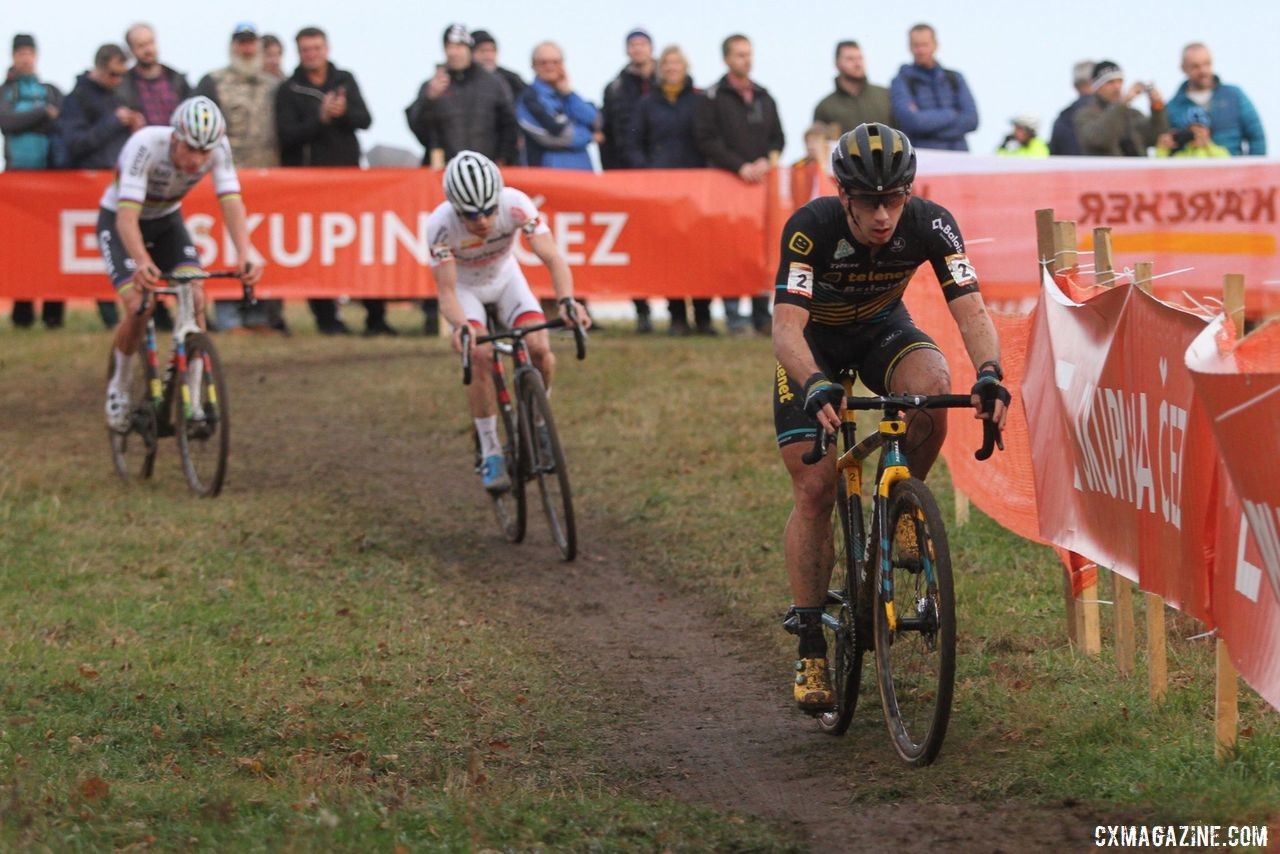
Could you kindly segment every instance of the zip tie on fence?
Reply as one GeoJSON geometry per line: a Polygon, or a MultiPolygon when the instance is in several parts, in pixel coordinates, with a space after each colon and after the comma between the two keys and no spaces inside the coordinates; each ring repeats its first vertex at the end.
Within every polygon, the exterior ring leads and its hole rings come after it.
{"type": "Polygon", "coordinates": [[[1220,313],[1221,301],[1214,298],[1207,299],[1215,299],[1219,304],[1219,309],[1213,309],[1200,302],[1184,289],[1181,293],[1195,308],[1204,314],[1207,319],[1215,316],[1220,313]]]}
{"type": "MultiPolygon", "coordinates": [[[[1095,255],[1094,251],[1090,250],[1064,249],[1055,253],[1054,258],[1067,254],[1086,255],[1095,255]]],[[[1043,258],[1041,263],[1044,263],[1043,258]]]]}
{"type": "Polygon", "coordinates": [[[1217,629],[1215,628],[1206,632],[1188,637],[1186,641],[1192,641],[1215,636],[1217,635],[1217,629]]]}
{"type": "Polygon", "coordinates": [[[1194,271],[1196,267],[1188,267],[1152,276],[1150,280],[1153,281],[1187,272],[1194,271]]]}
{"type": "Polygon", "coordinates": [[[1080,604],[1091,604],[1106,605],[1110,606],[1115,604],[1113,601],[1096,599],[1094,600],[1079,600],[1080,604]]]}

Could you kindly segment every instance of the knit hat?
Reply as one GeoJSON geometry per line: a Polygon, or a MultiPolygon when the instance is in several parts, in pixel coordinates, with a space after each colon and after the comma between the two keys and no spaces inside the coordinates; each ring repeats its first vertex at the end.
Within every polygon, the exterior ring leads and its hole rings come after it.
{"type": "Polygon", "coordinates": [[[478,29],[471,32],[473,47],[478,47],[484,44],[494,44],[496,47],[496,39],[486,30],[478,29]]]}
{"type": "Polygon", "coordinates": [[[462,44],[470,47],[474,47],[474,41],[471,34],[464,24],[455,23],[448,26],[444,32],[443,39],[443,44],[462,44]]]}
{"type": "Polygon", "coordinates": [[[17,34],[13,37],[12,50],[16,51],[21,48],[35,48],[36,44],[33,36],[29,34],[17,34]]]}
{"type": "Polygon", "coordinates": [[[1123,79],[1124,75],[1122,70],[1118,64],[1109,60],[1101,60],[1094,67],[1091,80],[1091,91],[1095,93],[1104,85],[1112,80],[1123,79]]]}
{"type": "Polygon", "coordinates": [[[647,30],[642,27],[635,27],[627,34],[624,43],[629,41],[633,38],[644,38],[652,44],[652,36],[647,30]]]}

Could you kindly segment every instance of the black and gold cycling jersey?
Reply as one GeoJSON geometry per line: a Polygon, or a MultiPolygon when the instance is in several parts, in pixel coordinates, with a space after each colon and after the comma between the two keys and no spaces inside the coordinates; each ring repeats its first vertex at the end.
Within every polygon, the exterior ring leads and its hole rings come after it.
{"type": "Polygon", "coordinates": [[[899,303],[914,272],[924,262],[931,263],[947,301],[978,291],[977,274],[967,257],[960,231],[952,215],[938,204],[918,197],[909,198],[891,240],[876,250],[855,240],[838,196],[817,198],[794,212],[783,229],[781,258],[776,280],[776,303],[802,306],[810,312],[810,322],[831,326],[882,322],[899,303]]]}

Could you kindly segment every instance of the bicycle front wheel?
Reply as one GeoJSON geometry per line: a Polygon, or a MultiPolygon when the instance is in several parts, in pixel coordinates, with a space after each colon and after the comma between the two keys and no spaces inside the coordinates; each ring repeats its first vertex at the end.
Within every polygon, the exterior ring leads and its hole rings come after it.
{"type": "Polygon", "coordinates": [[[520,377],[520,391],[522,402],[522,415],[521,434],[524,439],[523,449],[529,462],[529,473],[537,480],[544,510],[553,540],[565,561],[572,561],[576,555],[576,527],[569,480],[565,459],[541,375],[535,371],[527,371],[520,377]]]}
{"type": "MultiPolygon", "coordinates": [[[[125,482],[133,477],[132,471],[136,468],[136,478],[147,479],[152,475],[158,443],[158,420],[156,406],[151,400],[148,387],[146,358],[144,352],[139,352],[134,359],[135,365],[133,374],[129,379],[129,398],[131,402],[130,424],[127,430],[123,432],[107,427],[107,431],[114,469],[125,482]]],[[[108,384],[114,373],[114,347],[108,357],[107,378],[108,384]]]]}
{"type": "Polygon", "coordinates": [[[896,751],[903,760],[918,767],[934,762],[942,745],[949,720],[954,687],[956,628],[952,571],[945,529],[935,499],[923,482],[913,478],[894,484],[887,506],[887,528],[879,527],[880,534],[872,571],[879,572],[875,610],[875,634],[877,673],[886,723],[896,751]],[[886,579],[882,551],[887,542],[889,570],[886,579]],[[885,582],[892,583],[892,600],[885,596],[885,582]]]}
{"type": "Polygon", "coordinates": [[[833,528],[835,559],[828,600],[827,611],[835,616],[838,627],[828,631],[829,647],[834,650],[832,658],[832,676],[837,702],[837,709],[819,715],[817,719],[821,730],[833,735],[843,735],[850,725],[858,700],[865,651],[872,646],[864,626],[858,620],[858,599],[861,573],[858,559],[863,541],[863,526],[860,503],[856,497],[851,502],[847,495],[843,476],[837,476],[836,511],[833,515],[833,528]]]}
{"type": "Polygon", "coordinates": [[[219,494],[225,478],[229,448],[229,397],[225,378],[218,354],[209,337],[203,333],[192,333],[185,338],[186,368],[174,378],[178,386],[175,396],[175,430],[185,476],[192,491],[203,497],[213,497],[219,494]]]}

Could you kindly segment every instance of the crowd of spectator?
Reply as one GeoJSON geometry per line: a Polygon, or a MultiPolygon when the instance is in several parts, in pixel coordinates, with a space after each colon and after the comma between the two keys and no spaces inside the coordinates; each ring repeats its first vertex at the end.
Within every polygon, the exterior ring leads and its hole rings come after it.
{"type": "MultiPolygon", "coordinates": [[[[423,147],[422,165],[438,168],[461,149],[480,151],[501,164],[589,170],[596,168],[613,169],[718,168],[749,182],[761,182],[778,163],[785,139],[777,105],[767,89],[752,77],[753,44],[745,35],[733,34],[721,43],[725,74],[703,90],[695,86],[688,59],[677,44],[656,51],[652,34],[638,26],[623,36],[626,63],[603,91],[600,105],[572,86],[564,50],[552,40],[532,49],[530,81],[500,65],[495,35],[455,23],[444,29],[441,61],[405,110],[406,124],[423,147]]],[[[146,125],[167,124],[173,108],[189,94],[204,94],[220,105],[238,167],[357,167],[363,159],[356,133],[373,121],[354,75],[330,61],[327,35],[318,27],[304,27],[294,38],[300,63],[290,76],[282,66],[282,40],[242,22],[231,31],[228,65],[205,74],[193,90],[183,74],[161,62],[156,30],[141,22],[124,32],[124,46],[103,44],[65,97],[56,85],[38,79],[36,40],[30,33],[13,36],[11,66],[0,90],[0,121],[7,169],[111,168],[129,135],[146,125]]],[[[1184,80],[1170,101],[1150,82],[1127,83],[1120,63],[1106,59],[1080,61],[1071,70],[1076,96],[1055,118],[1047,141],[1040,137],[1041,120],[1031,112],[1014,116],[997,154],[1026,157],[1071,156],[1221,157],[1266,154],[1265,136],[1257,112],[1244,91],[1217,78],[1208,46],[1192,42],[1181,53],[1184,80]]],[[[812,197],[832,139],[864,122],[881,122],[903,129],[917,147],[963,151],[980,120],[976,100],[963,74],[938,62],[939,39],[933,27],[921,22],[906,33],[910,58],[886,87],[868,81],[862,45],[850,39],[836,43],[834,89],[817,103],[805,137],[806,155],[792,169],[791,190],[799,201],[812,197]]],[[[744,315],[738,297],[724,300],[727,329],[734,334],[769,333],[769,294],[750,293],[750,315],[744,315]]],[[[694,299],[691,325],[686,300],[668,300],[671,334],[714,334],[709,300],[694,299]]],[[[279,302],[262,304],[250,318],[234,302],[216,305],[218,327],[247,323],[284,330],[279,302]]],[[[333,298],[307,300],[319,331],[328,334],[350,333],[333,298]]],[[[387,323],[385,300],[365,300],[365,334],[397,334],[387,323]]],[[[35,323],[34,304],[16,302],[11,317],[16,327],[35,323]]],[[[46,301],[39,316],[50,329],[62,324],[63,305],[46,301]]],[[[653,331],[649,302],[636,297],[637,332],[653,331]]],[[[424,303],[424,329],[431,335],[439,330],[438,307],[430,299],[424,303]]],[[[114,303],[98,306],[106,326],[116,323],[114,303]]]]}

